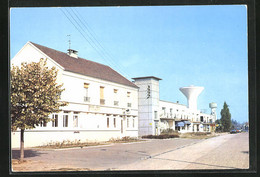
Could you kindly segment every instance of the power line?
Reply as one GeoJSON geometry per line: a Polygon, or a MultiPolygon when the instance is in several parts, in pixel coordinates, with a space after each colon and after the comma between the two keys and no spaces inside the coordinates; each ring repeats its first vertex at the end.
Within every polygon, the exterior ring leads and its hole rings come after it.
{"type": "Polygon", "coordinates": [[[126,75],[130,78],[130,77],[126,71],[125,73],[125,69],[121,69],[124,68],[121,64],[114,61],[113,57],[111,56],[101,44],[95,36],[97,36],[93,30],[90,27],[84,18],[82,18],[82,17],[76,9],[70,8],[70,9],[80,22],[84,26],[88,33],[86,33],[91,40],[95,45],[101,51],[105,58],[115,66],[120,72],[125,74],[126,75]],[[93,41],[92,39],[93,37],[93,41]],[[82,19],[84,20],[81,20],[82,19]]]}
{"type": "MultiPolygon", "coordinates": [[[[104,48],[98,40],[97,37],[96,33],[94,32],[88,24],[86,20],[83,18],[82,17],[78,11],[76,9],[72,8],[71,9],[71,10],[76,16],[84,26],[93,38],[97,43],[102,50],[104,51],[105,55],[109,57],[110,59],[111,57],[111,61],[114,62],[113,58],[116,58],[110,54],[112,53],[110,52],[104,48]],[[84,20],[81,20],[82,19],[84,20]]],[[[125,68],[119,63],[120,62],[116,63],[117,66],[118,64],[120,68],[125,68]]]]}
{"type": "MultiPolygon", "coordinates": [[[[67,15],[60,7],[60,9],[62,12],[66,17],[83,37],[88,43],[101,57],[110,67],[112,62],[112,65],[115,65],[115,68],[117,68],[119,72],[126,74],[124,75],[129,75],[124,72],[120,71],[122,70],[118,68],[120,66],[117,66],[114,62],[112,58],[112,60],[107,58],[106,53],[104,53],[104,48],[102,46],[92,34],[92,38],[88,33],[87,34],[80,23],[83,24],[79,17],[77,15],[76,17],[81,21],[79,22],[77,21],[70,12],[66,9],[67,15]],[[88,38],[84,35],[85,33],[88,37],[88,38]],[[103,49],[103,50],[97,49],[99,48],[103,49]],[[99,46],[96,44],[97,42],[99,45],[99,46]],[[69,17],[70,15],[70,19],[69,17]],[[84,32],[81,32],[82,31],[84,32]],[[88,40],[89,39],[91,40],[88,40]]],[[[89,31],[85,25],[84,25],[87,30],[89,31]]],[[[74,12],[73,13],[76,15],[74,12]]]]}

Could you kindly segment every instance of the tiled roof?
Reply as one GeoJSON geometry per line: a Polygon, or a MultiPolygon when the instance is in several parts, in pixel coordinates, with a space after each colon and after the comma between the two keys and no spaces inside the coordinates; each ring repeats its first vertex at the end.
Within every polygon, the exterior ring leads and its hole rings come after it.
{"type": "Polygon", "coordinates": [[[30,42],[32,44],[44,53],[54,60],[63,67],[64,67],[66,71],[70,71],[76,73],[104,80],[109,81],[128,86],[138,88],[135,84],[130,81],[108,66],[101,64],[88,60],[81,58],[76,58],[72,57],[67,54],[47,47],[37,44],[30,42]]]}

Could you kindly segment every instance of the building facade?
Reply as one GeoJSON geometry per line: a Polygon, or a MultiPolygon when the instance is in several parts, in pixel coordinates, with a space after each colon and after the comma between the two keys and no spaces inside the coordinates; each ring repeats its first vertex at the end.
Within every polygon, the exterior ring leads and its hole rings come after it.
{"type": "MultiPolygon", "coordinates": [[[[197,97],[204,87],[184,87],[180,88],[187,98],[187,105],[160,100],[159,89],[159,82],[161,79],[153,76],[133,78],[134,82],[131,82],[108,66],[77,57],[77,51],[70,49],[65,53],[30,42],[28,42],[17,54],[11,61],[12,64],[18,66],[23,62],[37,62],[42,58],[47,59],[47,66],[50,68],[54,66],[58,71],[57,80],[58,84],[63,84],[64,91],[61,95],[61,100],[70,103],[66,106],[61,108],[61,112],[48,115],[53,120],[45,124],[44,122],[34,129],[29,130],[25,130],[25,147],[39,146],[62,141],[71,141],[80,140],[81,142],[90,141],[106,141],[112,138],[121,138],[126,136],[135,137],[139,137],[145,135],[159,135],[162,131],[173,130],[181,133],[192,132],[211,132],[215,130],[215,126],[217,103],[210,103],[211,113],[207,114],[202,112],[197,109],[197,97]]],[[[20,130],[11,132],[12,147],[19,147],[20,139],[20,130]]]]}
{"type": "MultiPolygon", "coordinates": [[[[42,124],[34,129],[29,130],[25,130],[25,147],[38,146],[67,140],[71,141],[80,140],[81,142],[88,141],[106,141],[112,138],[119,138],[127,136],[134,137],[138,137],[138,87],[134,84],[109,67],[98,63],[83,59],[78,57],[76,51],[70,50],[66,53],[61,52],[30,42],[28,42],[11,61],[11,63],[18,66],[23,62],[37,62],[42,58],[47,59],[47,67],[55,66],[58,70],[57,83],[62,84],[65,90],[61,95],[61,100],[70,103],[66,106],[61,108],[61,112],[49,115],[52,121],[42,124]]],[[[19,147],[20,137],[20,131],[18,130],[11,134],[12,143],[12,147],[19,147]]]]}
{"type": "Polygon", "coordinates": [[[216,103],[210,103],[211,114],[204,113],[197,109],[197,99],[192,94],[190,98],[196,100],[188,100],[188,105],[179,104],[178,102],[176,103],[160,100],[159,93],[159,81],[162,79],[152,76],[147,77],[141,77],[133,78],[135,83],[139,88],[138,110],[139,114],[139,136],[148,135],[157,135],[164,131],[170,130],[175,130],[181,133],[192,132],[211,132],[215,131],[216,109],[217,107],[216,103]],[[189,104],[191,105],[189,108],[189,104]]]}

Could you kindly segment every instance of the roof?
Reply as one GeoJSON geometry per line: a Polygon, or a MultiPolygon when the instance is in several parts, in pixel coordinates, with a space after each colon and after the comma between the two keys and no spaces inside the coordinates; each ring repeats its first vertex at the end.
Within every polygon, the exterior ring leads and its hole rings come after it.
{"type": "Polygon", "coordinates": [[[65,71],[68,71],[100,79],[108,81],[113,82],[127,86],[138,88],[135,84],[130,81],[114,70],[108,66],[95,62],[81,58],[80,57],[76,58],[70,56],[66,53],[55,50],[32,42],[29,42],[52,59],[65,68],[65,71]]]}
{"type": "Polygon", "coordinates": [[[141,77],[131,78],[135,80],[142,79],[147,79],[152,78],[157,80],[161,80],[163,79],[153,76],[144,76],[146,77],[141,77]]]}
{"type": "Polygon", "coordinates": [[[173,104],[187,107],[185,104],[182,104],[169,101],[161,100],[159,100],[159,101],[173,104]]]}

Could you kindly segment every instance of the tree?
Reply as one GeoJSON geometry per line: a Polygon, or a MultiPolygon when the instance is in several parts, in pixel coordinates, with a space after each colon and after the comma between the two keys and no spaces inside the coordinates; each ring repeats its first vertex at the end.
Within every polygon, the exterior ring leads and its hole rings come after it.
{"type": "Polygon", "coordinates": [[[234,129],[242,129],[242,125],[237,121],[233,119],[231,119],[231,128],[234,129]]]}
{"type": "Polygon", "coordinates": [[[229,107],[226,102],[224,102],[223,109],[221,111],[221,122],[223,126],[223,131],[226,132],[230,131],[231,125],[231,115],[229,111],[229,110],[228,106],[229,107]]]}
{"type": "Polygon", "coordinates": [[[40,124],[49,122],[51,119],[47,117],[52,113],[60,111],[59,107],[68,105],[67,103],[59,101],[61,93],[65,90],[61,88],[63,84],[59,85],[56,83],[58,70],[54,67],[49,69],[46,65],[48,61],[41,58],[39,62],[26,63],[22,63],[20,67],[16,66],[12,66],[11,73],[11,125],[12,131],[19,129],[21,130],[20,139],[20,160],[23,161],[24,157],[24,130],[29,129],[33,129],[40,124]]]}

